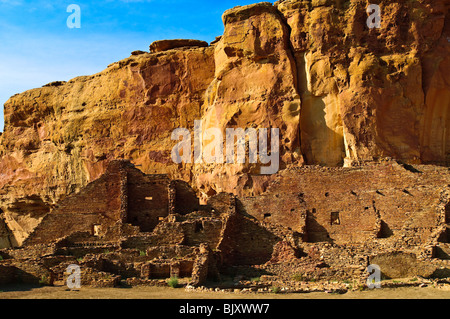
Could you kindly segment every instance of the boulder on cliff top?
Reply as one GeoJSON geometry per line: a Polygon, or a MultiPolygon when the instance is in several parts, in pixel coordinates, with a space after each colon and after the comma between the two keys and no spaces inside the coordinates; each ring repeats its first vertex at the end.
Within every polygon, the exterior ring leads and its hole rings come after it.
{"type": "Polygon", "coordinates": [[[131,52],[131,55],[135,56],[140,55],[148,53],[147,52],[139,50],[138,50],[131,52]]]}
{"type": "Polygon", "coordinates": [[[199,40],[185,39],[176,39],[172,40],[161,40],[153,42],[150,46],[150,52],[154,53],[161,52],[173,49],[184,47],[208,47],[209,45],[207,42],[199,40]]]}
{"type": "Polygon", "coordinates": [[[223,23],[225,24],[249,19],[251,16],[255,16],[265,12],[274,13],[278,12],[276,7],[272,3],[268,2],[263,2],[259,3],[243,6],[237,6],[231,9],[225,11],[222,16],[223,23]]]}

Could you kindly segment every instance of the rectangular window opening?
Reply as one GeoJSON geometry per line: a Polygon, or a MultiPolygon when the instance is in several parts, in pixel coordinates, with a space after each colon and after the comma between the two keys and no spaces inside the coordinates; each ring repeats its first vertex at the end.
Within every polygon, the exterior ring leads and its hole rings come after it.
{"type": "Polygon", "coordinates": [[[331,225],[339,225],[341,224],[340,217],[340,213],[338,212],[332,212],[331,215],[331,225]]]}

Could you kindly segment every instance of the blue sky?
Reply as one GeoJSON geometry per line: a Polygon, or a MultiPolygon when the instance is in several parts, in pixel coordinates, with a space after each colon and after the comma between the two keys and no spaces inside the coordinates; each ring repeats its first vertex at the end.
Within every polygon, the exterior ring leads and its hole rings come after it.
{"type": "Polygon", "coordinates": [[[210,42],[223,33],[222,14],[225,10],[240,5],[245,5],[259,2],[254,0],[186,1],[180,0],[96,0],[86,1],[0,0],[0,131],[3,131],[3,105],[12,95],[59,80],[69,80],[77,76],[93,74],[105,69],[110,63],[126,58],[135,50],[147,51],[152,41],[163,39],[186,38],[204,40],[210,42]],[[81,9],[81,29],[69,29],[66,22],[71,13],[66,10],[70,4],[77,4],[81,9]]]}

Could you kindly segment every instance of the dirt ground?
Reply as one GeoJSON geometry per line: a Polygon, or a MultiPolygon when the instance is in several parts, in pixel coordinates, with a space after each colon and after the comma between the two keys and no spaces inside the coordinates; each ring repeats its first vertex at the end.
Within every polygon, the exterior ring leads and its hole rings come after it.
{"type": "Polygon", "coordinates": [[[161,288],[151,287],[129,288],[96,289],[92,288],[82,288],[78,291],[68,291],[66,287],[28,287],[24,286],[4,287],[0,287],[0,299],[450,299],[450,286],[446,286],[419,288],[402,288],[388,289],[386,288],[367,291],[350,292],[342,295],[322,293],[294,294],[245,294],[223,293],[195,292],[187,292],[183,289],[161,288]]]}

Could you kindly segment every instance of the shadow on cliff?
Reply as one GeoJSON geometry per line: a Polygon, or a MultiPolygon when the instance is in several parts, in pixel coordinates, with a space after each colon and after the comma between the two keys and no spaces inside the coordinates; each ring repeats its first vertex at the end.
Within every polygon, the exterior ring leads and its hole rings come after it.
{"type": "Polygon", "coordinates": [[[218,248],[222,253],[223,258],[221,263],[224,269],[233,265],[245,266],[260,265],[269,261],[272,257],[274,246],[281,240],[278,236],[267,229],[257,221],[254,217],[249,215],[243,208],[242,204],[237,200],[237,212],[232,213],[228,218],[223,234],[223,238],[218,248]]]}
{"type": "Polygon", "coordinates": [[[305,241],[312,243],[319,242],[325,242],[334,243],[334,241],[331,237],[327,229],[318,222],[315,215],[316,212],[314,208],[313,211],[307,211],[306,226],[306,230],[305,241]]]}

